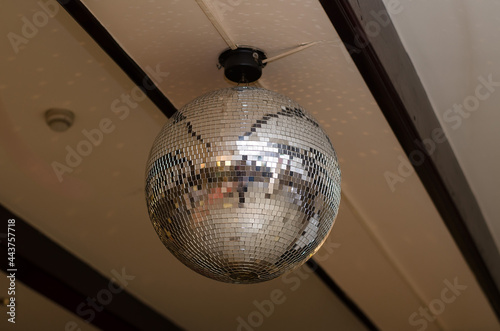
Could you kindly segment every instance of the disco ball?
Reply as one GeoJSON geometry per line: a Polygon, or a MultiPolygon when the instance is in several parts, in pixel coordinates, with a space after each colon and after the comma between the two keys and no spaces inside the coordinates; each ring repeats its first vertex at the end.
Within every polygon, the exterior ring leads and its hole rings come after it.
{"type": "Polygon", "coordinates": [[[232,283],[255,283],[273,279],[302,264],[316,252],[329,234],[338,211],[341,192],[341,176],[336,154],[329,139],[316,122],[299,104],[280,94],[264,89],[246,86],[221,89],[198,97],[180,110],[167,122],[154,142],[148,161],[146,175],[146,190],[148,210],[153,226],[164,245],[185,265],[204,276],[220,281],[232,283]]]}

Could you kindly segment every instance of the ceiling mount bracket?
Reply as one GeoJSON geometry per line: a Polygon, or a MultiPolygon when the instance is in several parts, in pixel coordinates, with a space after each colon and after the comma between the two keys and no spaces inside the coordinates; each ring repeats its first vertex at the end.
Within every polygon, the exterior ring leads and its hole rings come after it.
{"type": "Polygon", "coordinates": [[[251,83],[256,81],[262,76],[262,69],[266,64],[261,62],[267,58],[264,52],[255,48],[247,47],[240,47],[234,50],[229,49],[220,54],[218,61],[219,61],[219,66],[224,67],[224,74],[228,80],[238,83],[251,83]]]}

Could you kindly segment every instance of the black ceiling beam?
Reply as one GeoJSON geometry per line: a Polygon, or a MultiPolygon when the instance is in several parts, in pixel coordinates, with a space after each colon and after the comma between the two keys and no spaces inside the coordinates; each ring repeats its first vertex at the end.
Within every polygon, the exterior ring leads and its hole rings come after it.
{"type": "MultiPolygon", "coordinates": [[[[126,331],[141,330],[182,330],[178,326],[130,294],[123,285],[121,292],[118,287],[125,284],[119,280],[110,285],[110,280],[38,231],[17,215],[0,205],[0,219],[2,219],[3,228],[0,232],[7,232],[7,220],[15,219],[15,270],[16,279],[55,302],[77,316],[82,315],[75,323],[86,323],[82,321],[88,319],[90,323],[103,330],[122,330],[126,331]],[[111,286],[114,292],[109,304],[97,305],[100,307],[94,310],[94,317],[87,311],[91,308],[86,299],[99,297],[98,293],[103,290],[109,290],[111,286]],[[83,309],[77,310],[82,303],[86,304],[83,309]]],[[[0,250],[2,258],[1,269],[10,274],[7,258],[8,242],[4,235],[0,242],[0,250]]],[[[122,270],[117,270],[120,275],[126,275],[126,268],[124,274],[122,270]]],[[[102,299],[109,300],[104,295],[102,299]]]]}
{"type": "Polygon", "coordinates": [[[163,94],[155,83],[129,55],[120,46],[106,29],[96,18],[80,0],[57,0],[59,3],[73,18],[94,40],[147,96],[158,108],[165,116],[170,117],[177,111],[168,98],[163,94]]]}
{"type": "Polygon", "coordinates": [[[443,220],[489,301],[498,319],[500,320],[500,256],[475,198],[448,142],[436,143],[436,149],[430,156],[423,147],[422,138],[430,138],[434,129],[442,129],[414,67],[392,23],[382,0],[357,1],[339,0],[319,0],[361,74],[405,152],[411,160],[411,152],[419,151],[424,157],[420,165],[414,167],[416,172],[434,203],[443,220]],[[366,33],[364,26],[371,28],[370,35],[366,33]]]}
{"type": "Polygon", "coordinates": [[[341,288],[330,276],[315,260],[311,258],[305,263],[321,280],[339,299],[358,319],[368,330],[373,331],[378,331],[378,328],[373,322],[345,292],[341,288]]]}

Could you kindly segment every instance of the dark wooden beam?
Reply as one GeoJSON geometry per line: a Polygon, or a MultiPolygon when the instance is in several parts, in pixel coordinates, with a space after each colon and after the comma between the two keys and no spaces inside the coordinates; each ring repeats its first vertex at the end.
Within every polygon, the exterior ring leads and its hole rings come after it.
{"type": "Polygon", "coordinates": [[[87,8],[80,0],[58,0],[59,3],[88,34],[110,57],[148,97],[166,117],[171,117],[177,110],[170,101],[160,90],[153,80],[145,72],[120,46],[106,29],[87,8]]]}
{"type": "Polygon", "coordinates": [[[305,263],[322,281],[339,299],[351,312],[368,330],[373,331],[377,331],[379,330],[377,326],[371,320],[359,307],[342,289],[330,276],[315,260],[311,258],[305,263]]]}
{"type": "MultiPolygon", "coordinates": [[[[99,291],[110,289],[110,280],[51,240],[34,228],[21,218],[0,205],[0,217],[3,227],[0,231],[7,232],[7,220],[15,219],[15,257],[16,279],[78,316],[78,307],[84,303],[86,308],[80,310],[82,319],[91,319],[90,323],[103,330],[181,330],[178,326],[127,292],[125,286],[121,291],[117,291],[118,285],[124,285],[118,281],[112,285],[117,293],[112,293],[112,300],[107,305],[99,305],[94,311],[93,317],[85,312],[89,309],[88,298],[95,298],[99,291]]],[[[0,242],[0,253],[2,257],[1,269],[8,273],[10,268],[7,264],[7,240],[3,238],[0,242]]],[[[68,322],[82,323],[80,319],[68,322]]],[[[122,270],[118,270],[118,274],[122,275],[122,270]]]]}
{"type": "Polygon", "coordinates": [[[460,167],[448,141],[436,144],[436,149],[430,156],[423,146],[422,140],[431,137],[434,129],[442,129],[414,67],[404,48],[381,0],[360,1],[334,0],[319,0],[343,42],[405,152],[410,159],[412,152],[418,151],[425,157],[420,164],[414,168],[440,214],[444,222],[484,292],[497,316],[500,321],[500,255],[476,200],[460,167]],[[365,31],[365,27],[373,28],[378,24],[379,29],[375,29],[368,35],[365,31]]]}

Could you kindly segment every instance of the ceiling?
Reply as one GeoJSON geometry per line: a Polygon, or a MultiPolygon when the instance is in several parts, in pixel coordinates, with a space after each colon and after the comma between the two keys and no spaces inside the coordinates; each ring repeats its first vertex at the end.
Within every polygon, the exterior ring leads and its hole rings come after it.
{"type": "MultiPolygon", "coordinates": [[[[0,203],[40,230],[43,234],[108,278],[122,268],[135,277],[125,290],[185,330],[233,330],[257,308],[254,303],[269,299],[274,290],[282,291],[286,299],[257,329],[366,330],[365,326],[319,278],[304,266],[293,274],[265,283],[245,286],[219,283],[196,274],[177,261],[162,245],[149,222],[144,197],[144,172],[150,146],[167,118],[147,97],[127,105],[122,96],[135,95],[134,83],[64,10],[60,9],[15,51],[8,38],[2,38],[0,52],[0,183],[0,203]],[[53,162],[65,163],[68,151],[87,138],[81,131],[96,129],[103,119],[109,119],[115,128],[59,181],[53,169],[53,162]],[[72,129],[62,133],[52,132],[43,119],[44,110],[55,107],[71,109],[76,115],[72,129]]],[[[342,166],[342,200],[339,215],[325,246],[318,253],[315,259],[380,330],[418,330],[409,320],[410,316],[440,297],[449,280],[467,287],[425,330],[500,330],[500,324],[417,175],[409,176],[393,190],[383,174],[409,161],[323,9],[319,1],[215,1],[219,19],[236,44],[257,46],[272,57],[303,43],[321,41],[317,45],[268,64],[258,84],[291,97],[312,113],[332,140],[342,166]]],[[[178,108],[205,92],[230,85],[216,66],[217,56],[228,47],[195,1],[106,1],[88,0],[83,2],[130,57],[151,77],[163,94],[178,108]]],[[[435,109],[445,109],[471,92],[483,70],[471,71],[466,77],[456,77],[446,57],[431,59],[422,49],[436,49],[438,39],[429,38],[430,27],[409,18],[415,13],[425,14],[423,5],[408,2],[408,10],[393,18],[435,109]],[[473,82],[462,89],[442,88],[459,82],[473,82]],[[445,75],[435,74],[445,64],[450,66],[445,75]],[[417,35],[412,22],[425,32],[417,35]]],[[[480,109],[458,130],[446,132],[494,233],[499,213],[493,201],[499,177],[483,175],[498,162],[498,155],[483,152],[494,142],[492,127],[494,112],[480,109]],[[489,162],[467,162],[471,158],[489,162]]],[[[43,10],[37,0],[5,3],[0,28],[6,33],[22,34],[24,21],[43,10]]],[[[54,323],[67,323],[67,315],[48,311],[54,323]]],[[[32,300],[38,294],[22,287],[18,290],[32,300]]],[[[463,9],[471,14],[483,15],[471,9],[463,9]]],[[[494,104],[494,96],[484,102],[494,104]]]]}
{"type": "MultiPolygon", "coordinates": [[[[31,330],[35,327],[39,330],[65,330],[66,324],[71,325],[77,325],[81,331],[95,331],[100,330],[91,324],[88,324],[81,318],[61,307],[42,295],[33,290],[19,281],[16,285],[17,290],[16,299],[18,303],[16,310],[15,324],[10,323],[7,319],[11,317],[6,314],[7,318],[2,318],[0,322],[0,328],[3,330],[31,330]]],[[[6,273],[0,271],[0,285],[4,289],[9,288],[9,280],[6,273]]],[[[0,309],[6,310],[5,306],[1,306],[0,309]]]]}
{"type": "Polygon", "coordinates": [[[499,19],[495,14],[500,8],[500,3],[496,1],[471,2],[467,1],[431,3],[427,1],[417,2],[403,0],[399,10],[393,12],[391,17],[403,43],[421,79],[430,101],[477,200],[499,250],[500,250],[500,206],[497,202],[500,184],[500,176],[494,175],[500,166],[500,152],[497,147],[498,131],[496,123],[500,122],[500,113],[495,111],[500,101],[500,70],[498,63],[499,46],[486,37],[500,30],[499,19]],[[421,24],[423,16],[428,24],[421,24]],[[484,81],[493,83],[485,85],[484,81]]]}

